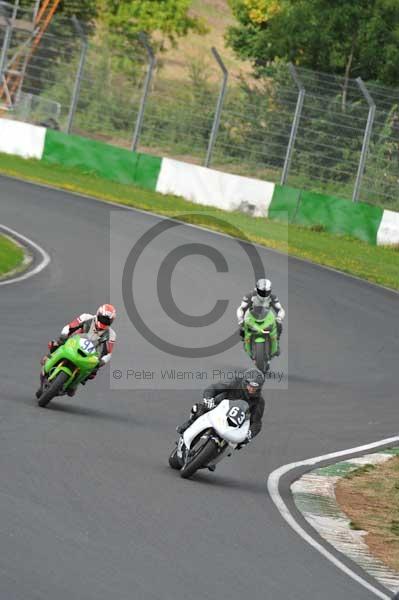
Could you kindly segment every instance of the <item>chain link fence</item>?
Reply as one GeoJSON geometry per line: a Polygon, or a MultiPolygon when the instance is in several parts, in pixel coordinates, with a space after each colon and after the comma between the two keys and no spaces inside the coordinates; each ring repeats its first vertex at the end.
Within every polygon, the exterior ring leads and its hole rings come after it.
{"type": "Polygon", "coordinates": [[[175,65],[162,54],[155,56],[145,37],[140,35],[127,51],[114,35],[109,38],[97,32],[88,39],[78,23],[56,19],[34,52],[30,52],[34,31],[16,28],[18,23],[2,18],[0,5],[0,71],[2,116],[41,124],[127,148],[195,163],[226,171],[336,195],[351,200],[361,200],[399,211],[399,91],[352,79],[348,80],[287,65],[279,65],[261,79],[229,72],[218,52],[204,49],[204,56],[185,66],[185,77],[176,78],[175,65]]]}

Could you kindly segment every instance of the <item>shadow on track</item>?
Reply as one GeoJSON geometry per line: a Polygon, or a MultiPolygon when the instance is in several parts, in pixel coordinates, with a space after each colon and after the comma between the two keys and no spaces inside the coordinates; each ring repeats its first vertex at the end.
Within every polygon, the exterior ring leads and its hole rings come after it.
{"type": "Polygon", "coordinates": [[[180,478],[177,472],[173,472],[169,469],[172,475],[176,475],[182,483],[186,483],[203,487],[203,486],[207,486],[209,489],[214,488],[228,489],[237,491],[247,495],[260,494],[263,496],[267,493],[267,487],[265,482],[249,482],[242,479],[234,479],[216,474],[207,473],[206,471],[197,472],[193,477],[187,480],[184,480],[180,478]]]}
{"type": "Polygon", "coordinates": [[[113,422],[136,426],[141,425],[141,422],[137,419],[127,414],[118,414],[105,411],[94,408],[78,406],[80,405],[67,404],[54,400],[46,409],[55,412],[65,413],[73,415],[101,420],[113,421],[113,422]]]}

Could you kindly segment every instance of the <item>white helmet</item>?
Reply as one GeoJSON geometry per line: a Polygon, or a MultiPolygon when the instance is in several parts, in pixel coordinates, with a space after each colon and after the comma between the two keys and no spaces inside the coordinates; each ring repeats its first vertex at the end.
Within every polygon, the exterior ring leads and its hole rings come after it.
{"type": "Polygon", "coordinates": [[[258,296],[262,297],[263,298],[267,298],[271,295],[272,287],[271,281],[267,279],[261,278],[263,279],[259,279],[256,283],[256,289],[258,296]]]}

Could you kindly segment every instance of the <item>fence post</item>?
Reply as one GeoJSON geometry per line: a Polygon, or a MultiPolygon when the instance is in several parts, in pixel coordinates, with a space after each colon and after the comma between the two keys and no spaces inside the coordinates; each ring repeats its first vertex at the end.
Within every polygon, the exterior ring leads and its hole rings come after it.
{"type": "Polygon", "coordinates": [[[6,69],[7,56],[11,39],[12,27],[10,22],[7,18],[7,25],[4,36],[0,57],[0,81],[1,83],[6,69]]]}
{"type": "Polygon", "coordinates": [[[15,0],[14,6],[13,8],[12,19],[14,22],[17,18],[19,8],[20,0],[15,0]]]}
{"type": "Polygon", "coordinates": [[[356,81],[362,93],[368,104],[369,108],[368,117],[364,135],[362,148],[358,168],[355,184],[352,197],[352,202],[358,202],[361,184],[364,172],[367,155],[369,147],[372,129],[375,115],[376,107],[375,103],[362,79],[359,76],[356,81]]]}
{"type": "Polygon", "coordinates": [[[1,7],[0,11],[4,16],[7,25],[5,31],[0,57],[0,103],[4,94],[7,100],[11,107],[12,103],[8,89],[5,75],[7,68],[7,60],[8,52],[10,45],[12,34],[12,23],[5,13],[1,7]]]}
{"type": "Polygon", "coordinates": [[[217,103],[214,118],[211,132],[208,145],[207,153],[204,165],[205,167],[209,167],[211,160],[213,150],[216,140],[220,124],[220,120],[224,102],[226,92],[228,76],[228,71],[215,47],[212,47],[211,50],[213,55],[222,71],[223,75],[223,79],[217,103]]]}
{"type": "Polygon", "coordinates": [[[72,21],[76,31],[81,41],[81,51],[79,63],[75,79],[74,85],[68,117],[66,129],[67,134],[71,133],[74,118],[76,111],[80,93],[82,77],[87,55],[88,47],[88,42],[81,26],[75,16],[73,16],[72,21]]]}
{"type": "Polygon", "coordinates": [[[281,180],[281,185],[285,184],[288,178],[292,157],[294,147],[298,129],[303,107],[305,94],[305,89],[299,77],[293,64],[289,63],[289,68],[291,76],[295,83],[299,91],[295,112],[285,158],[281,180]]]}
{"type": "Polygon", "coordinates": [[[144,118],[144,114],[151,81],[156,60],[153,50],[149,43],[146,35],[142,31],[138,35],[139,41],[147,51],[148,61],[148,66],[143,88],[143,90],[133,136],[131,148],[134,153],[137,149],[139,138],[140,136],[144,118]]]}
{"type": "Polygon", "coordinates": [[[3,43],[1,48],[0,59],[0,86],[2,83],[7,64],[7,56],[10,45],[12,30],[12,23],[9,18],[5,9],[4,6],[0,6],[0,14],[4,19],[6,23],[6,29],[4,33],[3,43]]]}
{"type": "Polygon", "coordinates": [[[39,10],[40,4],[40,0],[35,0],[35,3],[33,11],[33,22],[36,23],[37,17],[39,10]]]}

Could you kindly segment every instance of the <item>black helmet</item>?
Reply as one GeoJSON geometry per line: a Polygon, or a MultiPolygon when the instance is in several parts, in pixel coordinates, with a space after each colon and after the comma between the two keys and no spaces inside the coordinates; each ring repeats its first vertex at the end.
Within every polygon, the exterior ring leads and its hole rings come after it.
{"type": "Polygon", "coordinates": [[[269,297],[271,293],[272,289],[272,285],[270,280],[266,279],[262,278],[264,279],[259,279],[256,283],[256,289],[258,296],[265,298],[269,297]]]}
{"type": "Polygon", "coordinates": [[[243,375],[243,387],[246,388],[250,386],[258,391],[261,391],[263,385],[265,380],[265,378],[263,374],[260,370],[256,368],[252,368],[245,371],[243,375]]]}

